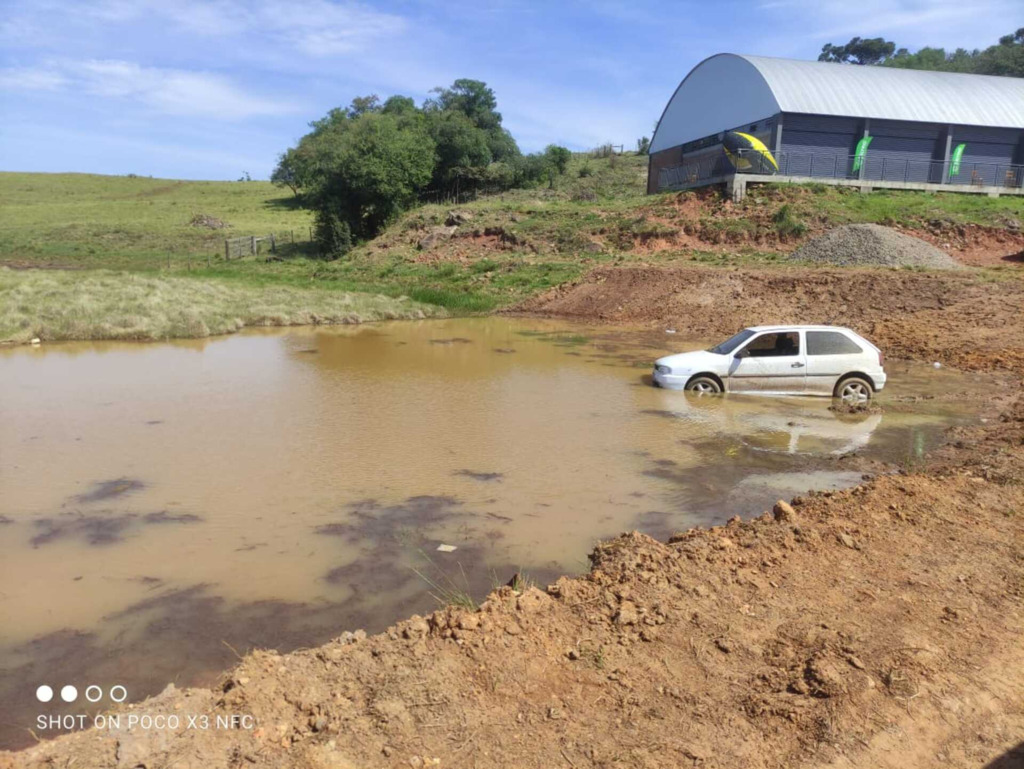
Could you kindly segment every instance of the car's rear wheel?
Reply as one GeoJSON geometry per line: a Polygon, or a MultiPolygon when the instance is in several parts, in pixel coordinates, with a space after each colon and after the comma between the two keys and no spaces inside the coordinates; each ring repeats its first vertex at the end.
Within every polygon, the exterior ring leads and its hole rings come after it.
{"type": "Polygon", "coordinates": [[[716,394],[722,392],[722,387],[718,380],[713,377],[707,376],[696,376],[687,382],[685,389],[700,394],[716,394]]]}
{"type": "Polygon", "coordinates": [[[850,376],[840,381],[835,388],[833,395],[848,404],[866,403],[871,400],[873,393],[872,384],[862,377],[854,376],[850,376]]]}

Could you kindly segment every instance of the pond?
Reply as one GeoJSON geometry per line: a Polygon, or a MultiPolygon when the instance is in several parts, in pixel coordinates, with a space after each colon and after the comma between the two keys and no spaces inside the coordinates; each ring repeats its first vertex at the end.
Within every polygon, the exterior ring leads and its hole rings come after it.
{"type": "Polygon", "coordinates": [[[695,397],[652,388],[647,377],[654,357],[707,345],[656,332],[499,317],[323,328],[253,331],[218,339],[160,344],[78,343],[0,351],[0,747],[25,745],[38,685],[124,685],[133,701],[175,683],[205,683],[255,645],[283,650],[320,643],[347,629],[380,630],[408,613],[428,611],[451,590],[480,597],[518,572],[542,585],[559,574],[582,572],[594,542],[634,528],[662,538],[685,528],[759,514],[780,497],[856,484],[874,460],[913,461],[938,440],[945,426],[977,419],[971,397],[931,397],[980,391],[981,383],[956,372],[890,362],[890,382],[877,413],[837,415],[826,398],[695,397]]]}

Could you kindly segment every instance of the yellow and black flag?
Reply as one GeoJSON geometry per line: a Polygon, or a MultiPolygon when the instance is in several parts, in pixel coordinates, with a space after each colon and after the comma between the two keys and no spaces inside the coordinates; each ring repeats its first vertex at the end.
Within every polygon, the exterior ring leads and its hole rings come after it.
{"type": "Polygon", "coordinates": [[[734,131],[726,134],[723,141],[724,150],[728,158],[738,172],[760,174],[774,174],[778,172],[778,164],[769,149],[757,138],[748,134],[734,131]]]}

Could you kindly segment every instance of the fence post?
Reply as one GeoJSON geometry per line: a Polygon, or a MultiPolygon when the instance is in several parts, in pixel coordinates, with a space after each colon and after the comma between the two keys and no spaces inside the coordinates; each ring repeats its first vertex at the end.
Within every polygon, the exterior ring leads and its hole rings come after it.
{"type": "Polygon", "coordinates": [[[256,255],[258,246],[257,245],[257,241],[256,236],[250,236],[250,251],[251,255],[256,255]]]}
{"type": "Polygon", "coordinates": [[[271,253],[276,253],[276,242],[275,237],[273,233],[271,233],[270,236],[271,249],[271,253]]]}

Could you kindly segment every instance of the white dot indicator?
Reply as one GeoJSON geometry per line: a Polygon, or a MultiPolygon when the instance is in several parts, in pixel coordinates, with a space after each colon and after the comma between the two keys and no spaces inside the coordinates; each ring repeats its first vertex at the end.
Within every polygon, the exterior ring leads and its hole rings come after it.
{"type": "Polygon", "coordinates": [[[76,687],[72,685],[65,685],[61,690],[61,697],[64,702],[70,703],[75,701],[79,695],[76,687]]]}
{"type": "Polygon", "coordinates": [[[36,691],[36,696],[39,701],[45,703],[52,700],[54,693],[52,688],[47,685],[40,685],[36,691]]]}

